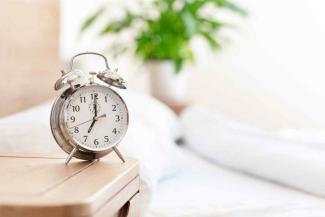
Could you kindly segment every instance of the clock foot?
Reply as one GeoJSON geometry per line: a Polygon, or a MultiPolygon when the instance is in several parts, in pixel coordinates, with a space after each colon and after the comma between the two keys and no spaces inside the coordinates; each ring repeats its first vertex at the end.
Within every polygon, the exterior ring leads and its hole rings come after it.
{"type": "Polygon", "coordinates": [[[120,159],[121,159],[124,164],[125,162],[125,160],[123,156],[117,148],[118,147],[113,147],[114,152],[115,152],[120,159]]]}
{"type": "Polygon", "coordinates": [[[65,162],[66,166],[70,161],[78,149],[79,148],[75,147],[74,148],[69,155],[66,160],[65,162]]]}

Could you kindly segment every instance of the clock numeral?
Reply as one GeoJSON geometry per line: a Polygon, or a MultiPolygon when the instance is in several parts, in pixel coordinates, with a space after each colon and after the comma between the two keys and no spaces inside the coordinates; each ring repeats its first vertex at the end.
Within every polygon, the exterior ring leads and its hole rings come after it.
{"type": "Polygon", "coordinates": [[[117,131],[115,127],[112,132],[116,135],[117,133],[117,131]]]}
{"type": "Polygon", "coordinates": [[[98,145],[99,144],[98,139],[94,139],[94,145],[98,145]]]}
{"type": "Polygon", "coordinates": [[[105,96],[105,102],[108,102],[108,96],[105,96]]]}
{"type": "Polygon", "coordinates": [[[74,106],[72,106],[73,113],[74,112],[79,112],[80,110],[80,106],[78,105],[74,106]]]}
{"type": "Polygon", "coordinates": [[[104,136],[104,142],[109,142],[110,143],[109,137],[108,136],[104,136]]]}
{"type": "Polygon", "coordinates": [[[86,103],[86,97],[84,96],[82,97],[80,97],[80,103],[86,103]]]}
{"type": "Polygon", "coordinates": [[[94,100],[94,96],[97,100],[98,98],[98,93],[95,93],[91,94],[91,99],[94,100]]]}
{"type": "Polygon", "coordinates": [[[74,127],[74,133],[79,133],[79,128],[78,127],[74,127]]]}
{"type": "Polygon", "coordinates": [[[73,124],[75,121],[75,117],[73,116],[71,116],[70,119],[73,124]]]}
{"type": "Polygon", "coordinates": [[[116,109],[117,105],[112,105],[112,111],[116,111],[116,109]]]}
{"type": "Polygon", "coordinates": [[[115,118],[115,122],[119,122],[121,120],[119,115],[115,115],[116,119],[115,118]]]}
{"type": "Polygon", "coordinates": [[[89,136],[83,136],[84,138],[84,142],[86,142],[88,137],[89,136]]]}

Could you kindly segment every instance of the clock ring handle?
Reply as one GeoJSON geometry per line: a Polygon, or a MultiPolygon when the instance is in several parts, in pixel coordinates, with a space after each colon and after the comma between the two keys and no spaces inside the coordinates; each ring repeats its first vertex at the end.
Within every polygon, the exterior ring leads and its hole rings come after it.
{"type": "Polygon", "coordinates": [[[85,55],[96,55],[102,57],[104,59],[106,68],[109,70],[110,69],[109,67],[107,58],[102,54],[95,52],[82,52],[84,53],[80,53],[73,56],[70,63],[70,71],[74,70],[73,69],[74,61],[77,57],[85,55]]]}

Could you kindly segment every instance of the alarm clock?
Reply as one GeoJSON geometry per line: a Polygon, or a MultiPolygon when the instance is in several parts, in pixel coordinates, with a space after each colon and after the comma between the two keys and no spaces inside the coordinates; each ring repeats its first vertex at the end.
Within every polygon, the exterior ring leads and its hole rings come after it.
{"type": "Polygon", "coordinates": [[[129,117],[128,109],[122,97],[112,88],[126,89],[126,85],[125,81],[121,76],[117,74],[117,70],[111,70],[108,64],[107,58],[102,54],[91,52],[84,52],[71,57],[70,70],[66,72],[62,70],[62,75],[55,83],[54,88],[56,91],[63,90],[61,94],[54,102],[51,113],[50,122],[52,133],[59,147],[68,154],[66,165],[73,157],[84,160],[93,160],[98,159],[114,151],[123,162],[126,162],[117,147],[127,132],[129,117]],[[85,72],[74,68],[74,62],[76,58],[83,55],[95,55],[101,57],[105,62],[105,70],[96,72],[85,72]]]}

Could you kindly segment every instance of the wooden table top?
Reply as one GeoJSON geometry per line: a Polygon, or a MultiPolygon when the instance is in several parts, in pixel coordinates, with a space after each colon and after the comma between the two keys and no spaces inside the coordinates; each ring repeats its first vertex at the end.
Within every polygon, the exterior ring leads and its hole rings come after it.
{"type": "Polygon", "coordinates": [[[69,165],[64,165],[65,155],[51,155],[17,154],[13,155],[7,154],[0,154],[0,214],[6,216],[18,216],[23,213],[31,213],[23,216],[52,216],[63,216],[67,213],[71,216],[86,216],[93,213],[128,185],[128,192],[133,193],[139,190],[139,180],[138,176],[139,168],[138,164],[136,160],[127,158],[124,164],[112,153],[99,161],[88,162],[74,159],[69,165]]]}

